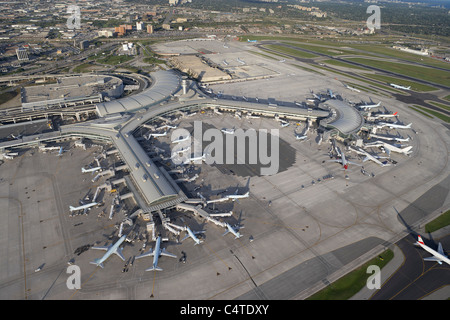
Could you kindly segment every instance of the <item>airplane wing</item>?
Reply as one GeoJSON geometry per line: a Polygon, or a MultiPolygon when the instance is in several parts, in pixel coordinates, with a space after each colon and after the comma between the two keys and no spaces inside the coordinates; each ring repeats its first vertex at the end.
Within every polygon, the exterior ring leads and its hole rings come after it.
{"type": "Polygon", "coordinates": [[[180,240],[182,242],[188,238],[190,237],[188,233],[184,238],[180,240]]]}
{"type": "Polygon", "coordinates": [[[138,256],[137,255],[135,259],[138,259],[149,256],[153,256],[154,254],[154,252],[151,248],[149,251],[138,256]]]}
{"type": "Polygon", "coordinates": [[[122,248],[118,248],[114,253],[121,258],[124,262],[125,260],[125,259],[122,253],[122,248]]]}
{"type": "Polygon", "coordinates": [[[424,261],[427,261],[436,262],[440,264],[442,264],[442,260],[436,257],[429,257],[427,258],[423,258],[424,261]]]}
{"type": "Polygon", "coordinates": [[[92,249],[102,250],[106,251],[112,246],[93,246],[92,249]]]}
{"type": "Polygon", "coordinates": [[[160,255],[166,256],[169,257],[176,258],[177,256],[171,253],[167,252],[165,248],[161,250],[160,255]]]}

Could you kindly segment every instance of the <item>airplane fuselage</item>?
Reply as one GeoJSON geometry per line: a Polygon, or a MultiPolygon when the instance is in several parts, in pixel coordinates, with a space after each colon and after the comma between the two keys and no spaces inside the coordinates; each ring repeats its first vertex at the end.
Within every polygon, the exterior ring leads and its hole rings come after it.
{"type": "Polygon", "coordinates": [[[71,212],[74,211],[82,210],[87,209],[96,205],[98,204],[95,202],[91,202],[93,203],[89,203],[78,207],[69,206],[71,212]]]}
{"type": "Polygon", "coordinates": [[[415,243],[431,254],[438,259],[450,265],[450,259],[444,255],[438,252],[424,244],[422,240],[421,242],[421,238],[418,239],[420,240],[415,243]]]}
{"type": "Polygon", "coordinates": [[[116,253],[119,247],[124,241],[126,239],[126,235],[123,235],[115,244],[110,247],[102,258],[95,260],[94,264],[95,264],[102,267],[103,269],[103,262],[107,260],[113,253],[116,253]]]}

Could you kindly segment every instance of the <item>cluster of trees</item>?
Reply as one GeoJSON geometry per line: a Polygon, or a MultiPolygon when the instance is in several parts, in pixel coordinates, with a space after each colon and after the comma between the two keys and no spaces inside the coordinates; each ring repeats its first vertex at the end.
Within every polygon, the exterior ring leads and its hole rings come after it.
{"type": "MultiPolygon", "coordinates": [[[[440,8],[435,8],[422,5],[410,6],[406,4],[394,3],[392,4],[384,3],[379,5],[381,10],[381,27],[389,28],[391,30],[407,33],[411,33],[431,35],[450,36],[450,17],[448,13],[448,9],[440,8]]],[[[371,4],[367,3],[351,3],[329,2],[318,2],[309,4],[318,7],[323,11],[327,12],[329,16],[352,21],[366,21],[370,14],[366,13],[367,7],[371,4]]]]}

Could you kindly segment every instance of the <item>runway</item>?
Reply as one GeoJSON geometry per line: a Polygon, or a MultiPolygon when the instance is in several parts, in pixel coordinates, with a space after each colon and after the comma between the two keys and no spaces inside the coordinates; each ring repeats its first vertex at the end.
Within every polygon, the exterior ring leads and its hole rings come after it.
{"type": "MultiPolygon", "coordinates": [[[[421,248],[414,245],[417,239],[415,234],[406,237],[396,243],[406,258],[401,266],[381,288],[369,299],[374,300],[417,300],[422,299],[435,291],[444,287],[450,285],[450,266],[444,263],[441,265],[435,262],[427,262],[422,259],[426,257],[430,257],[430,254],[421,248]]],[[[450,247],[450,234],[440,239],[434,239],[435,244],[424,235],[423,237],[426,244],[435,249],[437,248],[437,243],[441,241],[444,251],[450,247]]]]}

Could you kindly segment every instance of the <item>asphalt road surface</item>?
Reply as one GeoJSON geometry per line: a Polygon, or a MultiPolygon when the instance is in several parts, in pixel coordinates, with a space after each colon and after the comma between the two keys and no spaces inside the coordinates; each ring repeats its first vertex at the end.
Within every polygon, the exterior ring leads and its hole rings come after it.
{"type": "MultiPolygon", "coordinates": [[[[405,256],[405,260],[401,266],[392,276],[371,298],[371,300],[418,300],[447,285],[450,285],[450,266],[444,263],[441,265],[435,262],[427,262],[422,259],[426,257],[432,257],[429,253],[420,247],[414,245],[417,238],[416,234],[411,234],[397,243],[398,246],[405,256]]],[[[440,239],[427,239],[428,237],[423,235],[424,243],[437,251],[437,244],[441,241],[444,251],[450,247],[450,234],[440,239]]]]}

